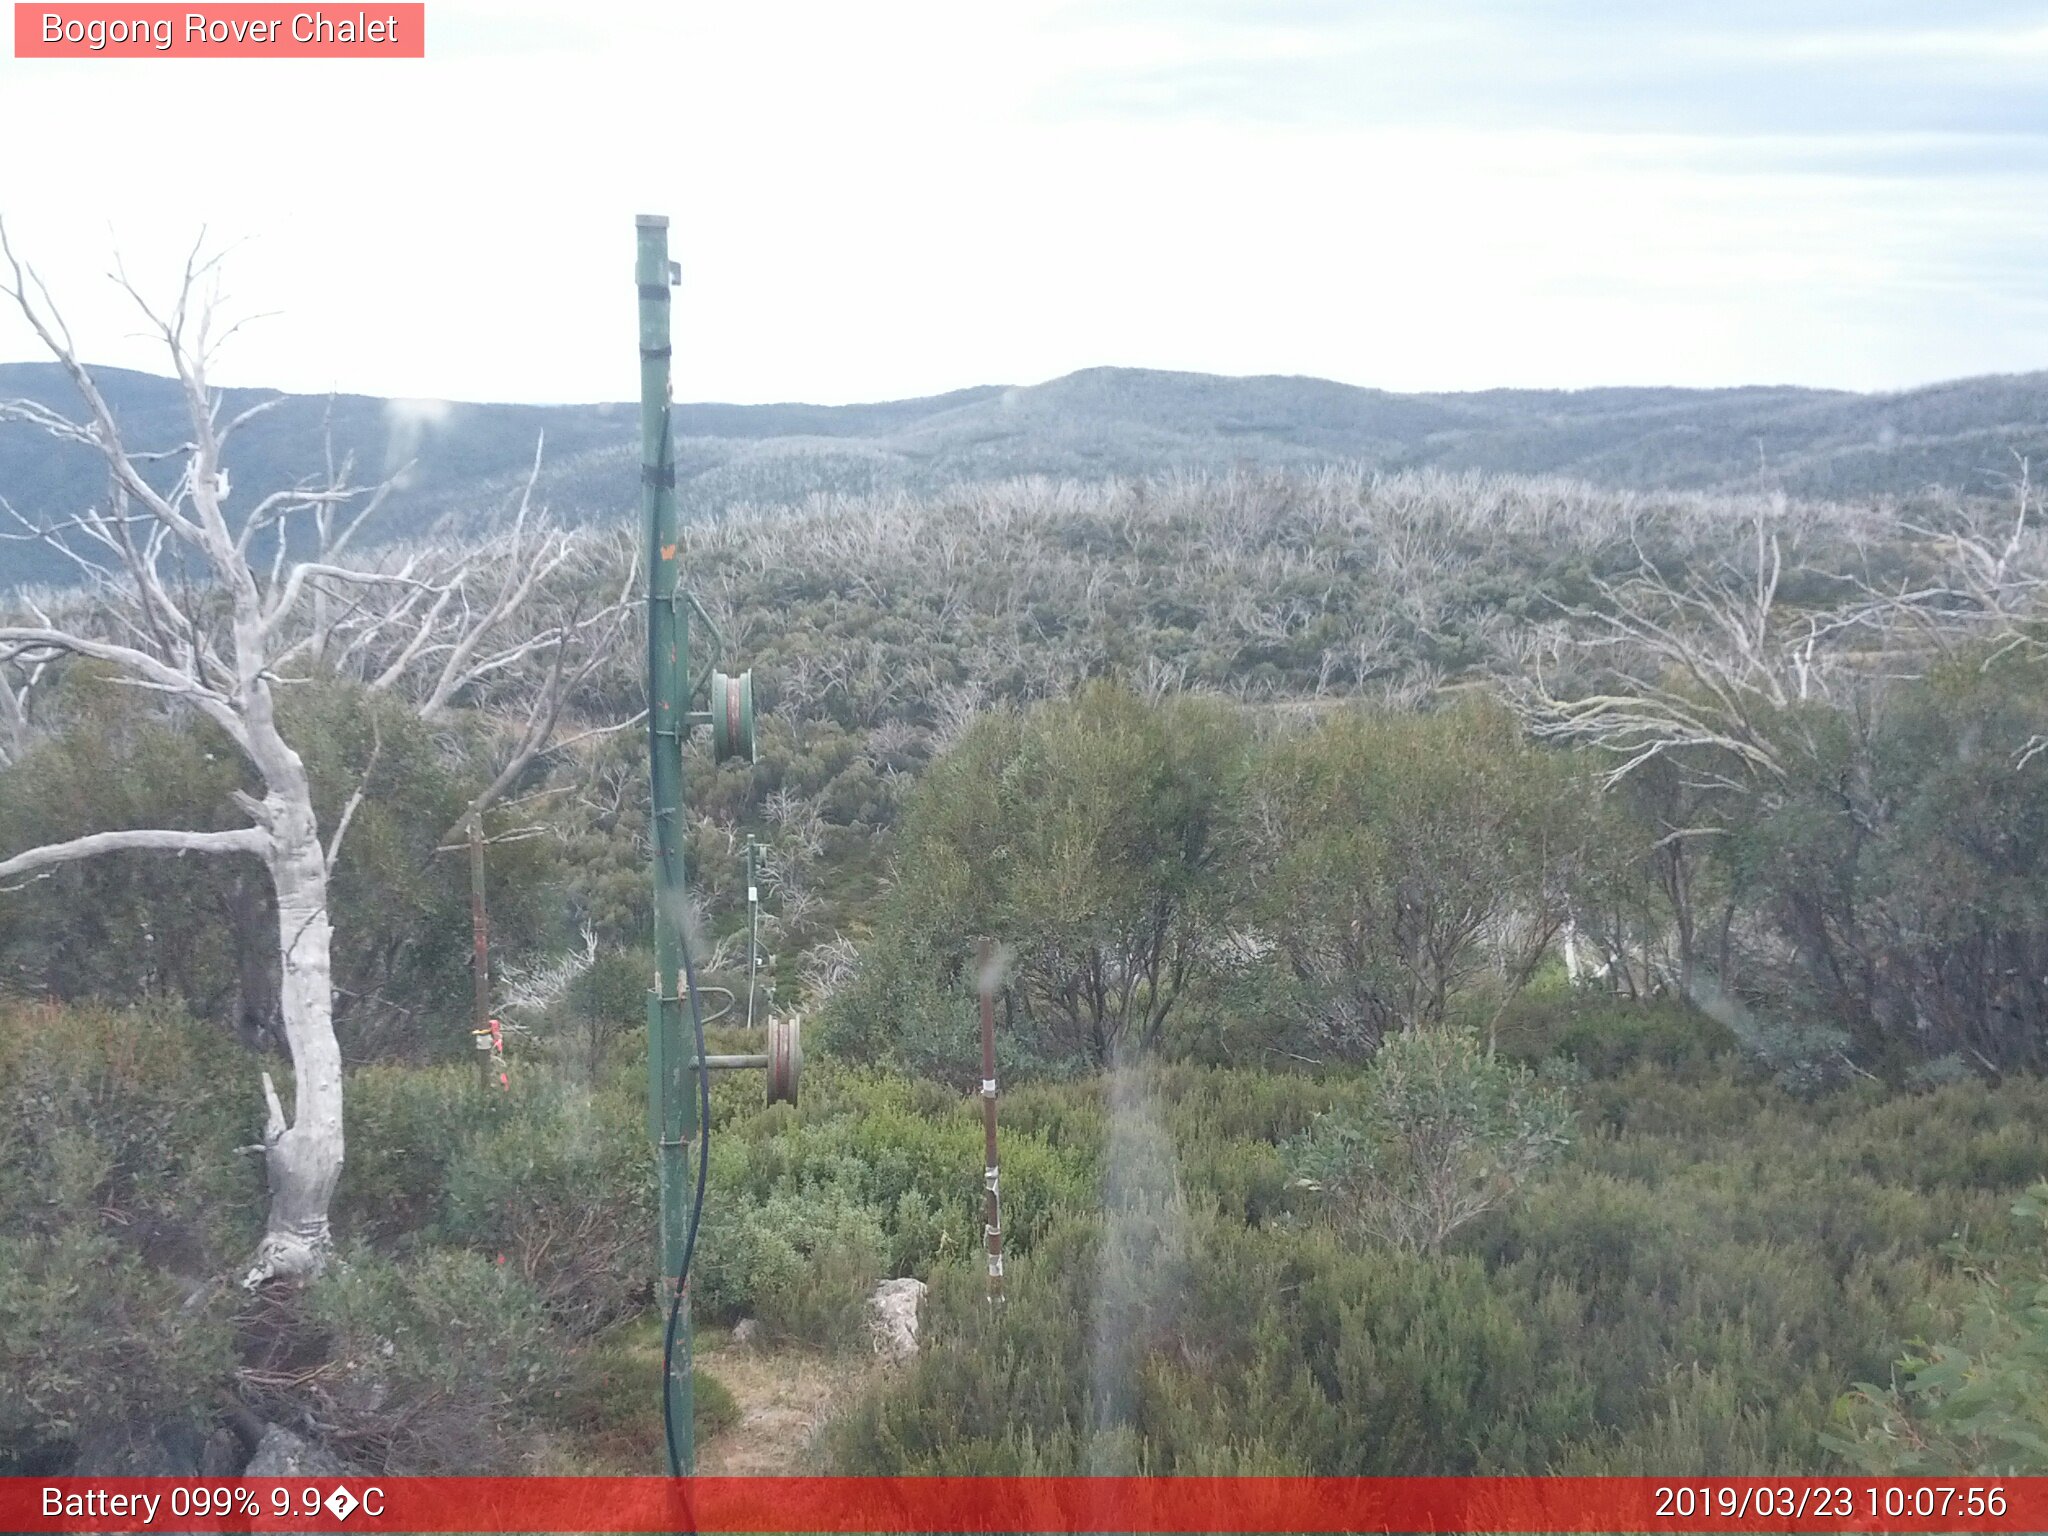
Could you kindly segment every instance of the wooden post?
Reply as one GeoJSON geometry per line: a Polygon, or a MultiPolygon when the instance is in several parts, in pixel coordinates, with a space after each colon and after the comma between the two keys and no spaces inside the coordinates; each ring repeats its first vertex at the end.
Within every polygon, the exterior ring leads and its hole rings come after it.
{"type": "Polygon", "coordinates": [[[473,1010],[472,1043],[479,1062],[481,1084],[487,1095],[491,1087],[495,1053],[491,1049],[491,1001],[484,842],[480,814],[473,813],[468,821],[473,934],[473,1010]]]}
{"type": "Polygon", "coordinates": [[[981,1094],[984,1107],[985,1157],[984,1229],[987,1264],[987,1294],[991,1305],[1003,1301],[1004,1293],[1002,1238],[1000,1214],[997,1115],[997,1088],[994,1049],[994,1002],[995,964],[993,943],[984,937],[979,943],[977,956],[982,1048],[981,1094]]]}

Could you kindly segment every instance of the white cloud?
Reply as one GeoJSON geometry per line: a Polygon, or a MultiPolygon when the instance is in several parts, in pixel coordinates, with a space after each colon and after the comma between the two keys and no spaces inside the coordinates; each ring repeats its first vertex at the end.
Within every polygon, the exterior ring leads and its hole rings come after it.
{"type": "MultiPolygon", "coordinates": [[[[140,282],[162,291],[200,223],[234,241],[228,292],[238,312],[281,312],[233,342],[223,381],[440,399],[613,400],[633,395],[632,214],[667,211],[685,282],[677,297],[677,396],[689,399],[876,399],[989,382],[1029,382],[1093,363],[1315,374],[1392,388],[1781,381],[1872,387],[2048,363],[2038,327],[2048,295],[2045,162],[1941,131],[1732,132],[1759,77],[1713,74],[1713,50],[1816,57],[1853,105],[1863,55],[1891,81],[1921,60],[1948,82],[1985,37],[2038,38],[2028,27],[1760,26],[1710,33],[1646,23],[1602,53],[1597,18],[1559,30],[1574,7],[1459,6],[1216,10],[1006,0],[1005,5],[764,3],[732,7],[432,0],[428,60],[401,64],[0,60],[0,136],[13,145],[62,137],[57,152],[9,159],[0,205],[100,358],[146,366],[152,357],[101,275],[117,245],[140,282]],[[1630,71],[1653,62],[1708,105],[1695,131],[1631,122],[1630,71]],[[1601,94],[1606,121],[1561,121],[1557,100],[1601,94]],[[1969,173],[1941,169],[1937,152],[1960,144],[1979,159],[1969,173]]],[[[0,317],[0,358],[31,355],[21,327],[0,317]]]]}
{"type": "Polygon", "coordinates": [[[1691,47],[1702,57],[1750,60],[1834,61],[1880,59],[1915,61],[1962,60],[2009,63],[2048,56],[2048,26],[2007,26],[1997,27],[1930,29],[1908,28],[1706,34],[1695,39],[1691,47]]]}

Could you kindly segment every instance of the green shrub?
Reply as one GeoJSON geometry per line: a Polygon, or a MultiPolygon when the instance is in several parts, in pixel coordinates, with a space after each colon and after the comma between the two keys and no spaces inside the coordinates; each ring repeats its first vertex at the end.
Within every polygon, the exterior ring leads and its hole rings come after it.
{"type": "Polygon", "coordinates": [[[162,1006],[124,1010],[0,1002],[0,1264],[0,1469],[48,1459],[88,1427],[139,1421],[201,1425],[234,1367],[232,1336],[221,1291],[208,1283],[243,1259],[261,1229],[261,1163],[234,1150],[257,1138],[253,1062],[224,1034],[162,1006]]]}
{"type": "Polygon", "coordinates": [[[729,1320],[752,1314],[770,1336],[831,1348],[865,1347],[863,1307],[881,1273],[888,1247],[877,1211],[830,1186],[817,1186],[801,1193],[778,1191],[762,1201],[722,1202],[706,1211],[692,1286],[708,1317],[729,1320]]]}
{"type": "MultiPolygon", "coordinates": [[[[833,1431],[829,1449],[839,1471],[889,1473],[1260,1469],[1321,1473],[1811,1474],[1840,1465],[1820,1437],[1831,1404],[1853,1381],[1878,1379],[1900,1344],[1961,1306],[1972,1286],[1937,1250],[1958,1226],[1999,1252],[2015,1242],[2010,1177],[2040,1085],[1965,1083],[1906,1098],[1853,1092],[1810,1103],[1732,1073],[1726,1058],[1673,1071],[1640,1063],[1572,1090],[1602,1108],[1604,1124],[1528,1173],[1519,1197],[1473,1219],[1453,1254],[1346,1245],[1341,1234],[1264,1197],[1269,1161],[1312,1117],[1365,1119],[1377,1096],[1373,1072],[1324,1079],[1175,1067],[1142,1074],[1156,1130],[1170,1134],[1174,1193],[1123,1187],[1109,1206],[1092,1188],[1052,1210],[1010,1268],[1007,1305],[992,1315],[973,1259],[937,1266],[926,1305],[926,1351],[855,1404],[833,1431]],[[1907,1147],[1925,1132],[1935,1180],[1921,1185],[1907,1147]]],[[[1102,1083],[1069,1083],[1019,1091],[1014,1119],[1051,1142],[1100,1148],[1107,1137],[1102,1083]]]]}
{"type": "Polygon", "coordinates": [[[652,1278],[656,1216],[652,1157],[644,1129],[644,1102],[557,1081],[546,1085],[530,1084],[523,1096],[472,1130],[445,1167],[443,1232],[448,1238],[505,1258],[537,1293],[553,1320],[577,1334],[591,1333],[631,1315],[644,1303],[652,1278]]]}
{"type": "Polygon", "coordinates": [[[965,1087],[979,1077],[974,1050],[975,964],[959,934],[996,933],[1012,948],[1005,979],[1001,1066],[1058,1073],[1138,1059],[1166,1046],[1183,1008],[1221,968],[1207,934],[1228,916],[1241,885],[1226,875],[1230,831],[1251,745],[1244,718],[1218,701],[1188,694],[1152,703],[1104,679],[1023,715],[984,714],[927,773],[917,790],[899,857],[915,877],[897,883],[856,981],[831,1004],[832,1035],[848,1049],[905,1063],[922,1074],[965,1087]],[[1127,983],[1099,984],[1105,974],[1127,975],[1127,983]]]}
{"type": "Polygon", "coordinates": [[[215,1396],[230,1380],[234,1362],[232,1333],[218,1298],[188,1307],[187,1286],[141,1261],[134,1253],[78,1224],[52,1235],[0,1236],[0,1403],[0,1469],[40,1447],[68,1442],[89,1426],[130,1422],[202,1424],[211,1416],[215,1396]]]}
{"type": "Polygon", "coordinates": [[[347,1074],[344,1095],[346,1167],[338,1186],[332,1215],[338,1231],[365,1239],[390,1240],[429,1229],[439,1217],[448,1167],[487,1109],[475,1067],[466,1063],[429,1066],[370,1065],[347,1074]]]}
{"type": "MultiPolygon", "coordinates": [[[[807,1071],[804,1106],[759,1110],[752,1085],[721,1085],[715,1101],[712,1186],[715,1205],[737,1195],[759,1204],[779,1192],[804,1199],[817,1189],[833,1191],[824,1198],[867,1207],[885,1234],[885,1256],[892,1275],[921,1275],[945,1254],[959,1254],[979,1241],[982,1185],[983,1135],[979,1099],[938,1084],[838,1065],[826,1058],[807,1071]]],[[[1097,1164],[1085,1148],[1007,1123],[1001,1137],[1007,1223],[1013,1248],[1027,1248],[1052,1211],[1093,1201],[1097,1164]]],[[[745,1299],[734,1294],[732,1305],[746,1311],[745,1299]]],[[[1087,1112],[1099,1121],[1099,1104],[1087,1112]]]]}
{"type": "MultiPolygon", "coordinates": [[[[1977,1290],[1963,1310],[1958,1333],[1951,1342],[1920,1346],[1900,1360],[1890,1388],[1862,1382],[1837,1405],[1845,1434],[1828,1436],[1828,1444],[1863,1471],[1889,1476],[2030,1475],[2048,1474],[2048,1269],[2039,1251],[2006,1272],[1979,1270],[1977,1290]]],[[[2039,1234],[2048,1213],[2048,1184],[2040,1184],[2015,1207],[2015,1215],[2039,1234]]]]}
{"type": "Polygon", "coordinates": [[[1564,893],[1596,840],[1593,792],[1570,755],[1532,746],[1506,709],[1468,697],[1433,714],[1332,711],[1311,730],[1274,742],[1255,771],[1248,794],[1245,873],[1257,919],[1278,949],[1271,990],[1277,1007],[1295,1021],[1297,1049],[1321,1055],[1365,1055],[1396,1031],[1445,1023],[1464,1000],[1514,993],[1536,972],[1565,913],[1564,893]]]}
{"type": "Polygon", "coordinates": [[[542,1421],[568,1380],[568,1355],[549,1326],[543,1301],[516,1271],[476,1252],[435,1248],[398,1263],[359,1247],[347,1250],[305,1294],[305,1316],[327,1335],[327,1366],[308,1386],[330,1443],[358,1464],[372,1469],[425,1473],[509,1472],[527,1469],[528,1431],[542,1421]]]}
{"type": "Polygon", "coordinates": [[[1491,1057],[1476,1033],[1434,1027],[1391,1037],[1382,1043],[1369,1070],[1370,1091],[1356,1106],[1324,1114],[1289,1147],[1296,1175],[1314,1189],[1354,1227],[1398,1248],[1433,1253],[1459,1228],[1512,1195],[1534,1170],[1569,1144],[1572,1115],[1562,1091],[1538,1083],[1528,1069],[1491,1057]]]}
{"type": "Polygon", "coordinates": [[[1794,1045],[1801,1033],[1820,1049],[1775,1065],[1810,1078],[1840,1067],[1824,1029],[1866,1068],[1903,1082],[1948,1056],[1999,1072],[2048,1066],[2040,1020],[2048,1003],[2048,897],[2039,869],[2048,861],[2048,776],[2015,770],[2048,730],[2048,697],[2033,647],[2001,643],[1947,658],[1917,681],[1893,680],[1854,707],[1803,700],[1758,725],[1787,741],[1782,782],[1734,816],[1728,853],[1746,902],[1765,919],[1767,938],[1746,974],[1762,1011],[1778,1015],[1779,1037],[1794,1045]]]}
{"type": "Polygon", "coordinates": [[[1497,1029],[1502,1052],[1531,1064],[1552,1055],[1573,1061],[1593,1077],[1612,1077],[1641,1064],[1694,1080],[1705,1075],[1714,1063],[1734,1052],[1736,1041],[1724,1026],[1680,1000],[1635,1001],[1604,995],[1589,987],[1563,987],[1525,992],[1503,1011],[1497,1029]]]}
{"type": "Polygon", "coordinates": [[[645,1133],[644,1099],[636,1092],[533,1063],[511,1075],[510,1089],[484,1091],[472,1066],[465,1063],[428,1067],[371,1066],[350,1074],[347,1087],[348,1163],[338,1195],[335,1221],[345,1234],[387,1241],[463,1244],[495,1260],[501,1253],[536,1290],[555,1320],[576,1333],[590,1333],[632,1314],[645,1301],[654,1262],[653,1158],[645,1133]]]}
{"type": "Polygon", "coordinates": [[[260,1232],[263,1185],[260,1161],[235,1152],[259,1139],[261,1116],[254,1061],[223,1033],[162,1005],[126,1010],[0,1001],[0,1230],[48,1231],[90,1212],[189,1274],[202,1275],[260,1232]]]}
{"type": "Polygon", "coordinates": [[[622,1037],[637,1030],[644,1031],[648,980],[653,968],[652,955],[644,950],[602,952],[571,981],[560,1009],[562,1033],[574,1056],[593,1080],[601,1077],[622,1037]]]}
{"type": "MultiPolygon", "coordinates": [[[[175,857],[139,850],[61,864],[0,892],[0,974],[28,994],[119,1007],[170,997],[201,1014],[227,1013],[235,995],[238,947],[222,912],[236,909],[263,877],[250,860],[175,857]]],[[[232,826],[240,819],[229,798],[238,781],[236,750],[210,722],[182,727],[163,718],[150,694],[124,684],[112,667],[96,662],[73,662],[45,675],[31,747],[0,776],[0,851],[7,855],[41,844],[114,829],[159,826],[210,828],[232,826]]],[[[264,908],[254,903],[258,935],[264,908]]]]}

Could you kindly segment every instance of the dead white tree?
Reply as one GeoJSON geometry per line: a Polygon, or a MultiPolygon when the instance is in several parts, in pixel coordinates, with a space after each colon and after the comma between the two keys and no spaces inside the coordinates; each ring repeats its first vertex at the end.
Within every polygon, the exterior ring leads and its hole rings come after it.
{"type": "Polygon", "coordinates": [[[1747,562],[1724,561],[1679,583],[1668,579],[1646,558],[1635,576],[1622,583],[1596,582],[1602,602],[1565,610],[1574,628],[1563,636],[1583,660],[1597,660],[1601,685],[1564,698],[1554,694],[1539,662],[1511,693],[1535,737],[1593,747],[1620,759],[1604,778],[1610,788],[1655,758],[1681,754],[1717,787],[1740,788],[1736,775],[1781,778],[1786,768],[1775,728],[1792,702],[1824,695],[1828,679],[1822,642],[1838,629],[1867,622],[1863,606],[1787,626],[1776,602],[1784,565],[1779,540],[1759,516],[1753,527],[1754,547],[1747,562]]]}
{"type": "Polygon", "coordinates": [[[600,554],[521,509],[510,530],[473,555],[420,551],[348,563],[350,541],[390,488],[352,486],[344,463],[318,483],[265,495],[238,522],[229,518],[223,453],[236,432],[275,400],[224,419],[207,370],[234,327],[217,327],[217,260],[192,253],[171,309],[159,313],[118,270],[115,276],[165,347],[186,408],[186,441],[150,452],[130,446],[45,285],[16,255],[0,225],[1,287],[72,383],[84,409],[77,419],[31,399],[0,402],[0,419],[24,423],[97,455],[110,479],[105,502],[59,523],[21,526],[74,561],[85,586],[77,598],[0,621],[0,742],[17,749],[28,737],[28,696],[36,679],[67,658],[89,659],[174,712],[200,715],[233,742],[260,787],[232,796],[247,825],[225,830],[121,829],[35,847],[0,858],[0,878],[11,880],[105,853],[142,850],[246,856],[261,861],[276,897],[280,1025],[293,1067],[294,1110],[288,1119],[268,1072],[261,1075],[270,1202],[266,1231],[244,1284],[318,1272],[330,1247],[328,1209],[344,1162],[342,1062],[334,1031],[328,886],[368,777],[326,829],[319,824],[306,764],[279,723],[278,689],[317,667],[406,698],[424,718],[520,678],[528,706],[506,763],[468,809],[480,812],[546,747],[567,698],[626,617],[625,593],[584,613],[548,583],[600,554]]]}
{"type": "Polygon", "coordinates": [[[0,668],[0,769],[9,766],[26,750],[30,739],[29,712],[30,697],[48,669],[45,664],[34,663],[18,669],[0,668]]]}
{"type": "Polygon", "coordinates": [[[1982,644],[1988,635],[1994,643],[1982,666],[2015,649],[2039,658],[2046,650],[2037,623],[2048,592],[2048,542],[2040,523],[2028,460],[2019,456],[2009,523],[1981,502],[1960,506],[1942,528],[1907,522],[1902,528],[1930,559],[1931,570],[1882,589],[1865,580],[1857,584],[1873,611],[1898,633],[1894,645],[1906,655],[1952,655],[1959,646],[1982,644]]]}
{"type": "Polygon", "coordinates": [[[1538,659],[1510,690],[1529,728],[1539,738],[1592,747],[1618,759],[1604,780],[1610,788],[1657,757],[1681,758],[1702,787],[1739,790],[1785,778],[1790,754],[1811,744],[1801,737],[1796,706],[1833,700],[1844,688],[1922,674],[1936,658],[1966,646],[1991,645],[1993,655],[2021,645],[2039,651],[2038,621],[2048,590],[2040,539],[2030,526],[2031,492],[2023,462],[2011,526],[1997,529],[1979,508],[1941,531],[1904,523],[1929,568],[1886,589],[1842,572],[1806,570],[1833,589],[1827,598],[1788,609],[1779,599],[1786,560],[1762,512],[1753,517],[1750,550],[1673,581],[1648,560],[1623,583],[1595,582],[1601,601],[1564,610],[1565,626],[1550,637],[1560,653],[1593,670],[1594,684],[1559,696],[1538,659]]]}
{"type": "MultiPolygon", "coordinates": [[[[2024,464],[2010,527],[1997,527],[1982,507],[1960,509],[1952,525],[1938,530],[1902,523],[1909,573],[1883,588],[1850,572],[1801,567],[1808,591],[1794,604],[1780,596],[1787,565],[1773,509],[1756,509],[1746,547],[1671,578],[1646,557],[1628,580],[1596,583],[1599,602],[1568,608],[1525,667],[1511,667],[1506,690],[1533,737],[1594,750],[1612,759],[1601,783],[1610,790],[1633,778],[1659,834],[1644,852],[1670,908],[1675,979],[1689,993],[1705,915],[1696,911],[1700,850],[1729,833],[1730,806],[1781,793],[1822,756],[1816,718],[1876,709],[1892,683],[1924,675],[1936,661],[1978,647],[1992,658],[2022,646],[2038,654],[2039,616],[2047,589],[2024,464]],[[1564,682],[1544,662],[1544,651],[1563,664],[1564,682]]],[[[1618,913],[1603,935],[1591,911],[1578,936],[1600,942],[1615,974],[1634,986],[1618,913]]],[[[1726,975],[1735,902],[1730,896],[1719,913],[1720,974],[1726,975]]],[[[2015,768],[2037,755],[2031,742],[2014,753],[2015,768]]]]}

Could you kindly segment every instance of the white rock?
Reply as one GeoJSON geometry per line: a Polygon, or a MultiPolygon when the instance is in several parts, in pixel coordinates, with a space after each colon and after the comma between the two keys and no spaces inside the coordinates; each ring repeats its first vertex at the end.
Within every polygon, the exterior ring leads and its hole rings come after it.
{"type": "Polygon", "coordinates": [[[271,1425],[264,1432],[242,1474],[246,1477],[327,1477],[344,1475],[350,1470],[328,1451],[279,1426],[271,1425]]]}
{"type": "Polygon", "coordinates": [[[926,1283],[912,1278],[898,1278],[882,1281],[869,1299],[870,1325],[875,1352],[894,1362],[916,1355],[920,1304],[927,1290],[926,1283]]]}

